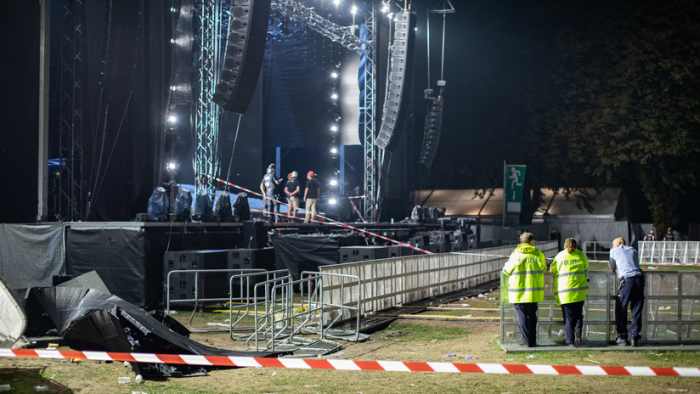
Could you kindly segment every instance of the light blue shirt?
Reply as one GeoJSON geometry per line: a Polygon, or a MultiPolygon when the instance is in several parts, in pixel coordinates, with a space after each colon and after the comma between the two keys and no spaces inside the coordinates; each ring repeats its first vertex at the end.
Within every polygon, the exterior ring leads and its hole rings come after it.
{"type": "Polygon", "coordinates": [[[629,246],[624,245],[610,250],[609,267],[616,270],[618,278],[622,278],[633,277],[642,275],[642,271],[640,267],[638,254],[636,250],[629,246]]]}

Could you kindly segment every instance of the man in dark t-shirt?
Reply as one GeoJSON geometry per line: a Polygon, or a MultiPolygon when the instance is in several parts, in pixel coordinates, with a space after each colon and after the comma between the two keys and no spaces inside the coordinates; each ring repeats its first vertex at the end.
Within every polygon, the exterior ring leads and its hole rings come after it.
{"type": "Polygon", "coordinates": [[[296,214],[298,213],[299,203],[300,187],[300,183],[297,178],[298,178],[298,174],[295,170],[290,174],[290,178],[287,182],[284,190],[288,200],[288,205],[289,211],[290,221],[296,218],[296,214]]]}
{"type": "Polygon", "coordinates": [[[670,226],[667,230],[667,233],[664,235],[663,240],[664,241],[675,241],[675,234],[670,226]]]}
{"type": "Polygon", "coordinates": [[[263,178],[260,185],[260,189],[263,195],[263,204],[264,216],[270,218],[271,222],[277,222],[277,215],[273,215],[279,212],[279,203],[274,201],[275,195],[275,187],[280,184],[281,180],[277,178],[275,174],[276,170],[276,165],[271,163],[268,167],[267,172],[263,178]]]}
{"type": "Polygon", "coordinates": [[[320,184],[316,178],[316,174],[312,171],[307,172],[307,181],[304,196],[304,200],[306,203],[305,223],[308,223],[310,218],[314,221],[314,216],[317,212],[317,202],[321,195],[321,189],[320,184]]]}

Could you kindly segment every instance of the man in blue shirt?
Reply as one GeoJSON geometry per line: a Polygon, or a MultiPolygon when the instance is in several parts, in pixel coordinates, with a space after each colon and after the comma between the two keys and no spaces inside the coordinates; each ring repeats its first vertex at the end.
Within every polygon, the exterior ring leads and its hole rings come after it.
{"type": "Polygon", "coordinates": [[[644,302],[645,279],[644,274],[640,267],[638,253],[633,247],[626,246],[624,238],[618,238],[613,241],[613,247],[610,252],[609,267],[616,274],[620,281],[616,302],[615,311],[616,327],[618,334],[616,344],[623,346],[628,345],[628,338],[631,342],[632,346],[636,347],[641,337],[642,317],[644,302]],[[627,325],[627,304],[631,304],[632,316],[632,322],[628,332],[627,325]]]}

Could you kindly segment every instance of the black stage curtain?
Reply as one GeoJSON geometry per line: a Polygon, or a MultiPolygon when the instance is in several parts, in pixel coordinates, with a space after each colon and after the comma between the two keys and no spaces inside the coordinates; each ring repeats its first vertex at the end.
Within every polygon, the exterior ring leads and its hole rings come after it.
{"type": "Polygon", "coordinates": [[[165,0],[113,1],[110,19],[106,17],[105,1],[84,2],[85,12],[86,65],[85,80],[87,93],[84,113],[84,174],[87,179],[88,190],[92,193],[92,206],[88,220],[132,220],[137,213],[146,211],[147,201],[155,186],[162,183],[164,133],[172,67],[171,53],[172,17],[170,1],[165,0]],[[107,20],[111,20],[111,27],[107,29],[107,20]]]}
{"type": "Polygon", "coordinates": [[[318,271],[318,266],[338,264],[339,254],[340,238],[326,235],[311,236],[295,235],[278,235],[272,236],[272,243],[274,247],[276,265],[278,269],[288,269],[295,280],[300,279],[300,273],[303,271],[318,271]]]}
{"type": "Polygon", "coordinates": [[[38,149],[39,61],[40,27],[41,4],[37,1],[5,1],[0,12],[0,36],[4,38],[0,43],[1,58],[0,89],[2,93],[0,113],[0,184],[5,185],[6,191],[3,195],[3,209],[0,209],[0,223],[34,222],[38,205],[37,188],[38,149]]]}

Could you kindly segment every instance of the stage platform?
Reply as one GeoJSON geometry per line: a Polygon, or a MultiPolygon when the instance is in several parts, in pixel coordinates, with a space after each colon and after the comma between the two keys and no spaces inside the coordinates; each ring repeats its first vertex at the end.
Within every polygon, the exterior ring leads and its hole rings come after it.
{"type": "Polygon", "coordinates": [[[584,342],[582,346],[578,348],[565,345],[549,345],[530,347],[524,346],[517,344],[499,344],[506,353],[539,353],[573,351],[590,351],[613,352],[639,352],[661,354],[671,352],[700,351],[700,345],[696,344],[661,345],[649,344],[641,344],[637,347],[625,346],[620,346],[612,344],[587,344],[584,342]]]}

